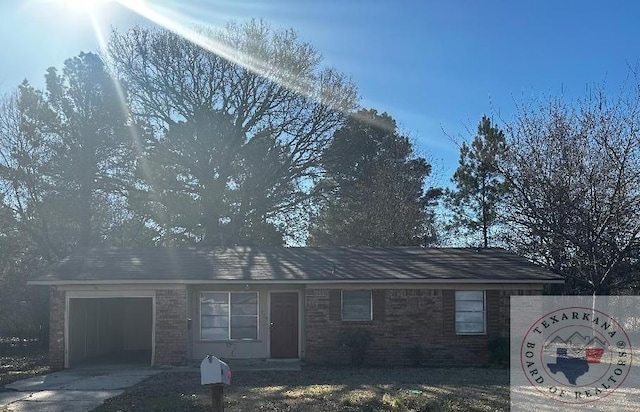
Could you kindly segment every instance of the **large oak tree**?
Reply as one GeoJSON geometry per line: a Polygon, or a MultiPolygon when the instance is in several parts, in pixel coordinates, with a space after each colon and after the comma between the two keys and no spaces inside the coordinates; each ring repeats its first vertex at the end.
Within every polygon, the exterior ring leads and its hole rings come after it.
{"type": "Polygon", "coordinates": [[[146,122],[152,132],[141,144],[144,159],[140,164],[140,189],[131,203],[165,242],[201,242],[208,245],[251,244],[283,244],[283,238],[300,232],[301,213],[308,198],[310,181],[318,172],[320,156],[335,130],[354,107],[356,100],[355,88],[346,77],[332,69],[322,68],[320,55],[310,44],[300,41],[292,30],[273,30],[264,22],[253,20],[245,24],[231,24],[218,32],[202,31],[195,34],[200,41],[196,44],[170,31],[137,28],[125,33],[113,32],[108,51],[116,74],[129,88],[133,116],[146,122]]]}

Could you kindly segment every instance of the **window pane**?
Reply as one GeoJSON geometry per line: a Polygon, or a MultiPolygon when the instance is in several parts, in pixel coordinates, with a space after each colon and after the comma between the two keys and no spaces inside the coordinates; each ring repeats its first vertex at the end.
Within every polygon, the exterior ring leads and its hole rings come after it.
{"type": "Polygon", "coordinates": [[[231,326],[233,331],[236,327],[250,327],[257,328],[257,317],[251,316],[232,316],[231,321],[231,326]]]}
{"type": "Polygon", "coordinates": [[[232,305],[235,304],[257,304],[257,292],[232,292],[231,295],[231,301],[232,305]]]}
{"type": "Polygon", "coordinates": [[[210,340],[251,339],[257,339],[258,321],[258,296],[257,292],[210,292],[201,294],[201,340],[210,340]]]}
{"type": "Polygon", "coordinates": [[[484,313],[482,312],[457,312],[456,315],[456,322],[468,322],[483,323],[484,317],[484,313]]]}
{"type": "Polygon", "coordinates": [[[203,316],[202,319],[202,328],[219,327],[228,327],[228,317],[226,316],[203,316]]]}
{"type": "Polygon", "coordinates": [[[231,316],[231,339],[257,339],[257,328],[258,316],[231,316]]]}
{"type": "Polygon", "coordinates": [[[371,320],[371,291],[367,290],[353,290],[349,291],[342,291],[342,320],[356,320],[367,321],[371,320]]]}
{"type": "Polygon", "coordinates": [[[236,327],[232,328],[232,333],[231,338],[234,339],[257,339],[257,328],[251,327],[236,327]]]}
{"type": "Polygon", "coordinates": [[[483,291],[456,291],[455,293],[457,302],[459,300],[478,300],[482,301],[484,297],[484,295],[483,291]]]}
{"type": "Polygon", "coordinates": [[[371,320],[370,306],[360,306],[350,305],[343,308],[343,320],[364,320],[368,321],[371,320]]]}
{"type": "Polygon", "coordinates": [[[228,328],[202,328],[201,333],[201,340],[228,340],[228,328]]]}
{"type": "Polygon", "coordinates": [[[456,312],[455,316],[456,322],[456,332],[462,334],[485,333],[485,300],[484,291],[455,291],[455,301],[456,312]]]}
{"type": "Polygon", "coordinates": [[[461,333],[484,333],[484,327],[483,323],[461,322],[456,322],[456,332],[461,333]]]}
{"type": "Polygon", "coordinates": [[[238,304],[232,303],[231,310],[231,314],[234,315],[257,315],[258,311],[257,304],[247,303],[249,304],[238,304]]]}
{"type": "Polygon", "coordinates": [[[228,293],[226,292],[217,292],[213,293],[203,293],[201,296],[201,303],[208,303],[212,304],[217,303],[224,303],[224,304],[228,303],[228,293]]]}
{"type": "Polygon", "coordinates": [[[229,320],[229,296],[228,292],[210,292],[206,293],[202,293],[200,299],[201,305],[201,340],[229,340],[229,334],[228,324],[229,320]]]}
{"type": "Polygon", "coordinates": [[[466,301],[462,300],[464,301],[457,301],[456,304],[456,309],[459,311],[483,311],[484,307],[484,304],[482,300],[480,301],[466,301]]]}
{"type": "Polygon", "coordinates": [[[367,290],[354,290],[350,291],[342,291],[343,304],[370,304],[371,300],[371,291],[367,290]]]}
{"type": "Polygon", "coordinates": [[[203,303],[201,306],[201,315],[211,315],[228,316],[229,311],[228,310],[228,304],[211,304],[203,303]]]}

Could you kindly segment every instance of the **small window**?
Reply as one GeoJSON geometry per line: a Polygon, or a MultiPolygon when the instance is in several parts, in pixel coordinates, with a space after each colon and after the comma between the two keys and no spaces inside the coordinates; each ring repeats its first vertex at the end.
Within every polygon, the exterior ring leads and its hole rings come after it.
{"type": "Polygon", "coordinates": [[[485,334],[485,295],[484,291],[455,291],[455,319],[456,333],[460,335],[473,334],[485,334]]]}
{"type": "Polygon", "coordinates": [[[342,290],[342,320],[347,321],[372,321],[372,292],[369,290],[342,290]]]}
{"type": "Polygon", "coordinates": [[[200,304],[201,328],[201,340],[205,341],[222,340],[256,340],[258,336],[258,292],[207,292],[201,294],[200,304]]]}

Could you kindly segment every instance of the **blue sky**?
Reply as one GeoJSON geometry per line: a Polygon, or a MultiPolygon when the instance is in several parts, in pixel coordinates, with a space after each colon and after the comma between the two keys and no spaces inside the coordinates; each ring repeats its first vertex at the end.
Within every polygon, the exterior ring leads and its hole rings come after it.
{"type": "MultiPolygon", "coordinates": [[[[583,95],[588,86],[605,82],[608,90],[615,95],[628,73],[628,67],[639,63],[640,2],[552,1],[506,1],[312,0],[146,0],[152,4],[159,5],[172,19],[219,26],[232,19],[263,18],[274,26],[296,29],[302,39],[313,44],[324,56],[324,63],[350,75],[359,88],[363,106],[389,112],[397,120],[403,131],[415,139],[419,153],[430,158],[441,184],[447,182],[457,165],[458,149],[447,136],[469,139],[468,129],[474,130],[481,116],[487,114],[507,120],[513,116],[515,103],[547,95],[564,94],[568,99],[583,95]]],[[[83,51],[98,51],[98,43],[87,14],[65,5],[63,0],[3,0],[0,5],[0,37],[2,41],[0,73],[0,92],[9,91],[25,78],[41,86],[45,69],[50,66],[61,66],[64,60],[83,51]]],[[[123,31],[135,24],[149,24],[146,20],[116,3],[105,0],[98,12],[98,21],[105,33],[112,26],[123,31]]]]}

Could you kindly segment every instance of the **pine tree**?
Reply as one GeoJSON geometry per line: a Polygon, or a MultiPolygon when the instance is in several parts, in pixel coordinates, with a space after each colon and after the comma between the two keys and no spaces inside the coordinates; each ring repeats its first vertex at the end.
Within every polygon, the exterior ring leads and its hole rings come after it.
{"type": "Polygon", "coordinates": [[[412,144],[407,137],[399,134],[394,120],[387,113],[379,114],[374,110],[361,110],[350,117],[344,126],[335,133],[331,144],[323,155],[324,179],[318,184],[317,191],[323,196],[318,214],[312,219],[308,244],[334,246],[394,246],[423,245],[435,239],[432,216],[429,212],[429,207],[438,190],[423,191],[425,178],[431,173],[431,167],[424,158],[415,156],[412,144]]]}
{"type": "Polygon", "coordinates": [[[455,172],[452,180],[456,185],[455,190],[449,190],[447,198],[452,207],[454,214],[452,225],[454,229],[464,233],[480,233],[482,238],[482,247],[489,247],[491,228],[497,223],[499,204],[507,188],[505,181],[499,170],[499,164],[506,151],[506,142],[504,134],[501,130],[493,125],[490,118],[483,116],[478,127],[478,132],[471,143],[464,142],[460,148],[459,166],[455,172]]]}

